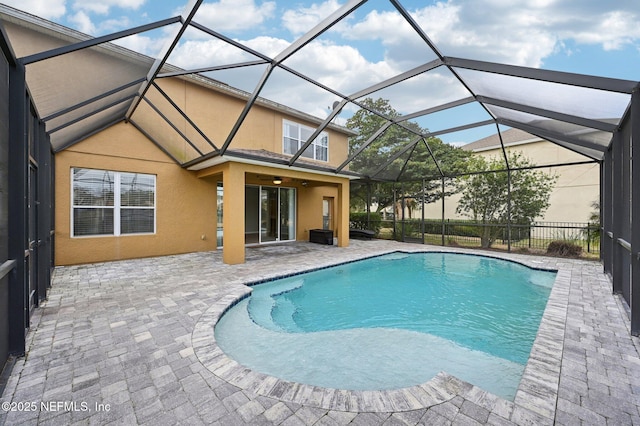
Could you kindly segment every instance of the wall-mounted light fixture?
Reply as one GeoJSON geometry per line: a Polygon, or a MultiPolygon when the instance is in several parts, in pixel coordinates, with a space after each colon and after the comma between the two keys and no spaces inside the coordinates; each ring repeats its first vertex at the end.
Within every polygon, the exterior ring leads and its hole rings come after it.
{"type": "Polygon", "coordinates": [[[305,180],[301,182],[301,184],[303,187],[307,187],[308,186],[308,182],[305,180]]]}
{"type": "Polygon", "coordinates": [[[274,176],[273,181],[274,184],[277,185],[281,184],[282,182],[282,178],[278,176],[274,176]]]}

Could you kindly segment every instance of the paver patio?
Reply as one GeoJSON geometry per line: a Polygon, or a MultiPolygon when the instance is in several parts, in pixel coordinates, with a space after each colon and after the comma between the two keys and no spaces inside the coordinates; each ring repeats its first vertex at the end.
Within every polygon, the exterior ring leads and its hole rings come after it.
{"type": "MultiPolygon", "coordinates": [[[[247,291],[243,283],[393,251],[443,251],[441,247],[375,241],[352,241],[349,248],[300,243],[247,249],[247,263],[240,265],[224,265],[219,252],[213,252],[56,268],[48,300],[35,310],[29,335],[27,356],[16,361],[0,400],[14,410],[0,410],[0,424],[215,424],[224,425],[257,424],[307,425],[522,424],[640,424],[640,361],[638,339],[630,336],[628,318],[617,296],[612,295],[610,282],[597,262],[493,253],[484,254],[517,260],[533,266],[559,269],[559,273],[520,387],[514,401],[506,401],[445,373],[420,386],[391,392],[343,392],[288,383],[244,369],[218,351],[211,331],[215,321],[228,305],[247,291]]],[[[447,247],[446,251],[466,251],[447,247]]]]}

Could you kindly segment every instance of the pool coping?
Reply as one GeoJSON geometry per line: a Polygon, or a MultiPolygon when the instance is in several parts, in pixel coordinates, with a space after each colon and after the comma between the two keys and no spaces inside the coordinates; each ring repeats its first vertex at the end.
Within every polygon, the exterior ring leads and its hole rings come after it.
{"type": "Polygon", "coordinates": [[[515,255],[508,253],[479,253],[461,249],[430,249],[422,247],[408,250],[388,250],[373,256],[364,256],[355,260],[364,259],[394,252],[405,252],[409,253],[428,252],[463,253],[512,261],[536,269],[557,271],[556,279],[550,293],[530,355],[513,401],[506,400],[445,372],[441,372],[423,384],[394,390],[372,391],[359,391],[329,388],[292,382],[249,369],[226,355],[215,341],[214,327],[227,310],[251,294],[250,286],[258,283],[351,262],[356,260],[334,262],[314,268],[304,268],[289,274],[285,273],[250,282],[237,281],[229,284],[227,293],[205,311],[195,325],[192,335],[192,344],[196,357],[208,370],[221,379],[242,389],[267,397],[308,406],[332,410],[354,412],[398,412],[429,408],[460,396],[497,413],[504,418],[527,419],[542,423],[552,424],[555,416],[558,394],[571,272],[560,265],[553,267],[544,267],[545,262],[531,256],[515,255]]]}

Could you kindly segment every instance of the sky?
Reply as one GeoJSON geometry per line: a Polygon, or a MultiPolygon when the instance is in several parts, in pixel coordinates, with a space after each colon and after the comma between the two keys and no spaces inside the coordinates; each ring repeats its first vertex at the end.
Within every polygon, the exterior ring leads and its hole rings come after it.
{"type": "MultiPolygon", "coordinates": [[[[640,0],[458,0],[436,1],[401,0],[402,4],[435,44],[443,55],[638,81],[640,76],[640,0]]],[[[435,59],[435,55],[401,17],[388,0],[371,0],[283,63],[347,95],[435,59]]],[[[204,2],[193,20],[268,56],[274,57],[324,18],[344,4],[347,0],[307,1],[220,0],[204,2]]],[[[186,9],[187,0],[4,0],[5,4],[94,36],[103,35],[178,15],[186,9]]],[[[456,78],[445,70],[435,70],[376,94],[387,99],[402,115],[468,96],[460,84],[451,84],[456,78]]],[[[260,94],[275,101],[321,117],[329,113],[336,96],[278,69],[260,94]]],[[[190,30],[169,59],[170,63],[188,69],[252,60],[256,58],[197,30],[190,30]]],[[[117,43],[150,56],[157,56],[170,37],[175,26],[120,39],[117,43]]],[[[467,117],[488,118],[485,112],[473,106],[457,108],[455,114],[438,114],[418,124],[434,132],[470,122],[467,117]]],[[[258,66],[207,74],[211,77],[250,92],[254,89],[264,69],[258,66]]],[[[494,126],[488,129],[469,131],[470,135],[454,134],[448,142],[457,143],[456,138],[473,140],[496,131],[494,126]]],[[[337,118],[342,123],[354,111],[347,108],[337,118]]]]}

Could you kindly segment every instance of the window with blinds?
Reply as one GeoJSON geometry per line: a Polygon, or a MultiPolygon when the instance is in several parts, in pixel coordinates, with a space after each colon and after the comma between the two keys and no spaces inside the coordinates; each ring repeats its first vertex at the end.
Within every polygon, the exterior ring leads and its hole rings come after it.
{"type": "Polygon", "coordinates": [[[72,236],[123,235],[132,234],[155,233],[155,217],[156,175],[118,172],[92,169],[72,168],[72,236]]]}
{"type": "MultiPolygon", "coordinates": [[[[283,152],[286,154],[296,154],[304,145],[308,139],[312,136],[316,129],[305,126],[291,121],[283,120],[283,152]]],[[[328,162],[328,151],[329,147],[328,136],[327,132],[321,132],[319,136],[313,140],[311,144],[302,152],[301,156],[307,158],[328,162]]]]}

